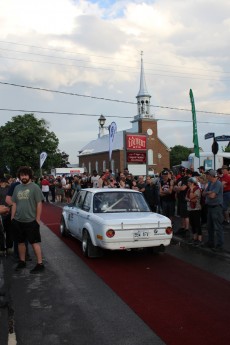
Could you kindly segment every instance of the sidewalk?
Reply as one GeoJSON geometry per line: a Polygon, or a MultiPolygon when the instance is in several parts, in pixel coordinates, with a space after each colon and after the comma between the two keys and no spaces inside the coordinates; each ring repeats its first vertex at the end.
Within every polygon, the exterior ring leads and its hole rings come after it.
{"type": "MultiPolygon", "coordinates": [[[[224,244],[223,248],[224,248],[223,252],[216,252],[209,248],[199,247],[197,247],[187,242],[193,237],[191,231],[185,235],[187,236],[176,235],[177,230],[181,227],[181,221],[180,217],[176,216],[174,218],[174,233],[172,241],[172,244],[180,244],[181,246],[185,246],[189,247],[196,252],[202,253],[209,256],[215,256],[219,258],[220,259],[226,260],[230,260],[230,224],[224,225],[224,244]]],[[[204,244],[208,239],[208,233],[206,225],[202,225],[202,230],[203,240],[204,244]]]]}

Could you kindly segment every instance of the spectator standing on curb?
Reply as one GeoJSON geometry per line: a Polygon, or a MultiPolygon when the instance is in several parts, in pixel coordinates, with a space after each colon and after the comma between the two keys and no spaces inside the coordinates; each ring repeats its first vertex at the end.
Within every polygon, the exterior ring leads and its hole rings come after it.
{"type": "Polygon", "coordinates": [[[47,203],[49,203],[49,188],[50,184],[49,180],[47,176],[43,176],[45,177],[41,180],[41,186],[42,192],[47,203]]]}
{"type": "Polygon", "coordinates": [[[56,199],[55,190],[55,179],[53,175],[52,174],[49,178],[49,182],[50,184],[49,188],[51,193],[51,202],[54,203],[55,203],[55,197],[56,199]]]}
{"type": "Polygon", "coordinates": [[[145,189],[143,193],[146,200],[152,212],[156,212],[158,205],[158,190],[157,186],[153,183],[151,177],[149,176],[147,176],[146,179],[145,189]]]}
{"type": "MultiPolygon", "coordinates": [[[[2,215],[1,218],[1,251],[7,250],[6,251],[7,254],[12,254],[13,252],[13,243],[11,227],[11,222],[10,209],[8,209],[8,213],[2,215]]],[[[7,179],[3,177],[4,178],[0,178],[0,205],[3,205],[8,206],[6,202],[6,196],[8,192],[9,188],[8,180],[7,179]]]]}
{"type": "Polygon", "coordinates": [[[199,246],[203,244],[202,241],[201,219],[201,190],[198,185],[197,179],[194,177],[190,177],[188,180],[188,190],[186,195],[188,214],[189,212],[189,221],[191,228],[193,236],[191,243],[196,246],[199,246]]]}
{"type": "Polygon", "coordinates": [[[44,270],[44,266],[42,260],[42,254],[40,244],[41,240],[40,229],[40,220],[42,209],[42,203],[44,199],[41,189],[32,181],[32,177],[33,173],[31,167],[23,166],[18,169],[18,176],[22,183],[15,187],[12,198],[13,203],[11,216],[13,232],[15,240],[18,242],[18,247],[20,260],[14,270],[18,271],[26,267],[26,260],[25,262],[26,251],[25,240],[28,240],[32,247],[36,256],[37,262],[36,266],[29,273],[38,273],[44,270]]]}
{"type": "Polygon", "coordinates": [[[223,167],[222,165],[222,175],[220,178],[221,183],[222,181],[223,187],[223,202],[224,220],[224,224],[229,224],[230,222],[229,213],[228,209],[230,205],[230,176],[228,172],[228,168],[225,164],[223,167]]]}
{"type": "Polygon", "coordinates": [[[98,188],[99,181],[100,177],[97,172],[97,170],[93,170],[93,175],[91,177],[91,187],[94,188],[98,188]]]}
{"type": "Polygon", "coordinates": [[[170,179],[169,175],[169,171],[165,170],[161,172],[160,191],[160,196],[162,211],[163,214],[172,220],[174,215],[175,215],[175,193],[173,189],[174,185],[174,183],[172,179],[170,179]]]}
{"type": "MultiPolygon", "coordinates": [[[[181,228],[175,233],[183,236],[184,235],[189,231],[189,220],[187,207],[187,203],[186,199],[185,199],[188,187],[187,182],[189,177],[192,177],[186,174],[185,168],[182,167],[180,170],[180,176],[181,176],[176,182],[176,186],[175,184],[174,190],[176,193],[178,203],[177,206],[177,212],[180,217],[182,222],[181,227],[181,228]]],[[[189,173],[191,172],[190,170],[189,173]]]]}
{"type": "Polygon", "coordinates": [[[208,185],[203,193],[205,197],[205,201],[207,205],[208,211],[207,218],[208,236],[208,240],[204,246],[212,249],[215,251],[223,251],[223,187],[222,183],[218,179],[216,170],[211,169],[206,172],[208,180],[208,185]],[[217,238],[217,243],[215,247],[215,233],[217,238]]]}

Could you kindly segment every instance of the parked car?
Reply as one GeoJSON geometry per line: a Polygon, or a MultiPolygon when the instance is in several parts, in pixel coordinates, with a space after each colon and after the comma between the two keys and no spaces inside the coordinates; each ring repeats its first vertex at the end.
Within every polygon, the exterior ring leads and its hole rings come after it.
{"type": "Polygon", "coordinates": [[[95,189],[89,188],[75,193],[70,204],[64,206],[60,226],[60,231],[62,236],[70,235],[78,239],[82,242],[82,248],[84,256],[93,257],[101,256],[103,249],[112,250],[129,250],[131,249],[153,247],[160,251],[164,251],[165,246],[169,246],[172,236],[172,229],[170,219],[160,214],[151,212],[148,205],[145,200],[142,193],[137,191],[128,189],[108,188],[95,189]]]}

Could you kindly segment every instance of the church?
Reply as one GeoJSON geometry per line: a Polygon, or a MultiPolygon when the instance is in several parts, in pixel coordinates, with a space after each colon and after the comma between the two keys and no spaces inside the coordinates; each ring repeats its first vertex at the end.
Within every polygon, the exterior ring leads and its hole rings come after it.
{"type": "Polygon", "coordinates": [[[100,174],[107,169],[111,169],[116,174],[127,169],[134,175],[151,175],[159,173],[165,167],[170,167],[170,150],[158,136],[157,120],[155,120],[155,116],[151,114],[150,105],[151,96],[147,89],[144,72],[143,59],[141,55],[140,88],[136,97],[137,101],[137,113],[131,122],[132,127],[126,130],[116,132],[113,139],[112,148],[112,156],[109,151],[110,143],[110,133],[105,134],[105,123],[106,119],[102,114],[99,119],[99,134],[97,139],[91,141],[79,151],[79,166],[84,168],[90,175],[94,169],[100,174]]]}

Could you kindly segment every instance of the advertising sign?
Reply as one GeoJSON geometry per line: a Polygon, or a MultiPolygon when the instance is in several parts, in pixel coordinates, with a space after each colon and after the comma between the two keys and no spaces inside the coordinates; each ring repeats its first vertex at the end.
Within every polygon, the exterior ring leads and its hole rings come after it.
{"type": "Polygon", "coordinates": [[[146,152],[127,152],[127,162],[130,163],[146,163],[146,152]]]}
{"type": "Polygon", "coordinates": [[[126,137],[126,149],[129,150],[142,150],[142,151],[146,150],[146,137],[145,135],[127,134],[126,137]]]}

